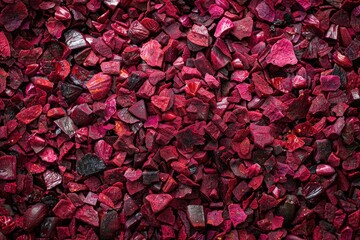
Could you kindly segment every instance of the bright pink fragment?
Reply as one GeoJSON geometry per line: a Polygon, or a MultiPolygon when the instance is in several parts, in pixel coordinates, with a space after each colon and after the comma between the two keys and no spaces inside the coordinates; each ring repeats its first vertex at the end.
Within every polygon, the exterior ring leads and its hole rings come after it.
{"type": "Polygon", "coordinates": [[[303,147],[305,143],[302,139],[298,137],[294,134],[289,134],[287,137],[286,148],[291,152],[295,151],[297,149],[303,147]]]}
{"type": "Polygon", "coordinates": [[[209,35],[208,31],[206,27],[202,25],[201,26],[194,24],[191,30],[188,34],[187,36],[188,40],[189,41],[193,44],[203,47],[208,47],[210,43],[209,42],[209,35]]]}
{"type": "Polygon", "coordinates": [[[58,157],[55,153],[54,149],[50,147],[46,147],[44,150],[39,153],[40,158],[44,161],[47,162],[51,163],[56,161],[58,158],[58,157]]]}
{"type": "Polygon", "coordinates": [[[233,22],[229,19],[225,17],[223,17],[219,22],[217,25],[214,36],[217,38],[223,37],[228,33],[234,28],[234,26],[233,22]]]}
{"type": "Polygon", "coordinates": [[[163,51],[159,42],[155,40],[151,40],[144,44],[140,50],[140,57],[149,65],[155,67],[161,67],[163,62],[164,56],[164,51],[163,51]]]}
{"type": "Polygon", "coordinates": [[[49,190],[62,183],[62,176],[57,172],[52,171],[48,170],[47,171],[43,173],[43,175],[44,181],[46,185],[46,189],[49,190]]]}
{"type": "Polygon", "coordinates": [[[246,221],[247,217],[246,213],[244,211],[240,206],[239,204],[230,204],[228,207],[230,218],[231,221],[234,227],[236,227],[240,224],[246,221]]]}
{"type": "Polygon", "coordinates": [[[145,198],[150,204],[151,208],[154,213],[157,213],[165,209],[169,204],[172,200],[173,198],[171,195],[167,194],[150,194],[145,197],[145,198]]]}
{"type": "Polygon", "coordinates": [[[86,84],[86,86],[91,94],[92,98],[95,100],[100,100],[104,98],[105,98],[109,91],[112,83],[112,77],[108,75],[101,73],[96,73],[86,84]]]}
{"type": "Polygon", "coordinates": [[[292,43],[288,40],[288,39],[284,38],[275,43],[271,48],[271,52],[270,53],[266,58],[267,63],[271,63],[272,64],[280,67],[284,67],[286,65],[293,65],[297,64],[298,61],[295,55],[292,43]]]}
{"type": "Polygon", "coordinates": [[[335,169],[331,166],[326,164],[321,164],[317,165],[316,169],[316,173],[321,176],[330,176],[335,173],[335,169]]]}
{"type": "Polygon", "coordinates": [[[233,72],[231,76],[231,80],[238,82],[240,82],[240,83],[246,80],[249,76],[249,72],[246,70],[237,70],[233,72]]]}
{"type": "Polygon", "coordinates": [[[142,177],[142,171],[139,169],[135,169],[137,170],[130,168],[129,168],[125,171],[124,176],[127,180],[134,182],[132,181],[135,181],[142,177]]]}
{"type": "Polygon", "coordinates": [[[102,62],[100,65],[102,72],[106,74],[113,75],[118,75],[120,72],[120,62],[118,61],[111,61],[107,62],[102,62]]]}
{"type": "Polygon", "coordinates": [[[250,17],[246,17],[242,19],[237,21],[233,21],[234,27],[235,28],[231,31],[232,35],[233,35],[240,40],[241,40],[246,37],[250,37],[252,33],[253,25],[254,23],[252,18],[250,17]]]}
{"type": "Polygon", "coordinates": [[[263,219],[257,222],[257,224],[261,230],[265,230],[268,231],[275,230],[282,227],[284,220],[285,219],[281,216],[273,216],[273,213],[269,213],[271,214],[267,214],[267,216],[263,219]]]}
{"type": "Polygon", "coordinates": [[[46,23],[46,26],[50,34],[58,39],[61,38],[63,32],[66,28],[65,27],[62,23],[62,22],[54,18],[50,18],[46,23]]]}
{"type": "Polygon", "coordinates": [[[312,4],[311,5],[311,1],[307,0],[296,0],[297,3],[306,11],[310,9],[312,4]]]}

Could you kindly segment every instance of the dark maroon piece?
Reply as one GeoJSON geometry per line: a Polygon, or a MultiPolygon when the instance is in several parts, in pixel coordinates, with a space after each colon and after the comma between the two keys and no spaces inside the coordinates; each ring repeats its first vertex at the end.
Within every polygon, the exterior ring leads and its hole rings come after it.
{"type": "Polygon", "coordinates": [[[105,169],[106,167],[103,161],[95,155],[93,154],[87,154],[77,161],[76,168],[77,171],[80,175],[87,176],[97,173],[105,169]]]}
{"type": "Polygon", "coordinates": [[[199,239],[258,239],[313,240],[328,239],[355,240],[360,238],[360,4],[357,0],[293,0],[289,1],[233,0],[74,0],[67,1],[17,0],[2,0],[0,7],[0,239],[26,240],[31,239],[151,239],[199,239]]]}

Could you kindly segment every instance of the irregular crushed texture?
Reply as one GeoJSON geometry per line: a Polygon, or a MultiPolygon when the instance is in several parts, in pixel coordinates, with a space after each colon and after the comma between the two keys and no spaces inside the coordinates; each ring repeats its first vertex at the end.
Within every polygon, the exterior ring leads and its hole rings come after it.
{"type": "Polygon", "coordinates": [[[292,43],[287,39],[283,38],[275,43],[271,48],[270,54],[265,58],[267,62],[280,67],[284,67],[286,65],[294,65],[298,63],[298,61],[296,57],[294,52],[292,43]]]}
{"type": "Polygon", "coordinates": [[[353,0],[298,0],[288,1],[234,0],[76,0],[72,1],[4,0],[0,6],[0,239],[105,239],[164,239],[252,239],[318,240],[327,239],[356,240],[360,235],[360,77],[360,2],[353,0]]]}
{"type": "Polygon", "coordinates": [[[106,167],[103,161],[95,155],[93,154],[85,154],[81,159],[77,160],[76,164],[76,168],[78,173],[84,176],[88,176],[99,172],[105,169],[106,167]]]}

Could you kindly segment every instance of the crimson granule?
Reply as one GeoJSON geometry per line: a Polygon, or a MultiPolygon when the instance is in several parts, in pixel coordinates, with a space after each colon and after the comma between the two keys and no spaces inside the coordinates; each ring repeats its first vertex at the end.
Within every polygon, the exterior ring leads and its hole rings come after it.
{"type": "Polygon", "coordinates": [[[272,1],[250,0],[94,0],[40,1],[3,0],[0,4],[0,216],[0,239],[265,239],[337,239],[348,240],[360,238],[360,123],[359,119],[360,97],[359,65],[360,49],[360,1],[312,0],[272,1]]]}

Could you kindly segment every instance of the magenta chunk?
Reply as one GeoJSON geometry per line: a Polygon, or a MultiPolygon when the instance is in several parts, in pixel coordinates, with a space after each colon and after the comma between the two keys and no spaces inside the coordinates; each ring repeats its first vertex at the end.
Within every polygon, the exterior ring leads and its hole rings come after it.
{"type": "Polygon", "coordinates": [[[106,97],[111,87],[112,81],[112,77],[108,75],[101,73],[97,73],[99,74],[95,74],[86,84],[87,89],[88,89],[91,94],[93,99],[96,100],[100,100],[106,97]]]}
{"type": "Polygon", "coordinates": [[[5,32],[0,32],[0,56],[5,57],[9,57],[11,56],[10,47],[8,40],[5,34],[3,33],[5,32]]]}
{"type": "Polygon", "coordinates": [[[340,77],[336,75],[327,75],[325,76],[321,76],[320,79],[320,86],[322,91],[335,91],[340,88],[341,84],[340,79],[340,77]]]}
{"type": "Polygon", "coordinates": [[[219,22],[217,25],[214,36],[217,38],[223,37],[228,33],[234,28],[234,26],[233,22],[229,19],[225,17],[223,17],[219,22]]]}
{"type": "Polygon", "coordinates": [[[317,165],[316,169],[316,173],[321,176],[330,176],[335,173],[335,169],[329,165],[325,164],[321,164],[317,165]]]}
{"type": "Polygon", "coordinates": [[[223,218],[223,211],[221,210],[216,210],[209,212],[207,215],[207,224],[214,226],[219,226],[222,222],[223,224],[224,219],[223,218]]]}
{"type": "Polygon", "coordinates": [[[154,213],[157,213],[165,209],[169,204],[172,200],[173,198],[171,195],[167,194],[150,194],[144,198],[150,203],[151,208],[154,213]]]}
{"type": "Polygon", "coordinates": [[[287,39],[283,38],[275,43],[271,48],[271,52],[270,53],[266,58],[267,62],[280,67],[284,67],[286,65],[293,65],[297,64],[298,61],[295,55],[292,43],[287,39]]]}
{"type": "Polygon", "coordinates": [[[147,115],[146,106],[144,100],[140,100],[131,106],[128,110],[128,111],[136,117],[142,120],[147,120],[147,115]]]}
{"type": "Polygon", "coordinates": [[[161,45],[155,40],[150,40],[150,41],[144,44],[140,50],[140,57],[149,65],[155,67],[161,67],[163,62],[164,56],[164,52],[161,48],[161,45]]]}
{"type": "Polygon", "coordinates": [[[252,33],[253,25],[253,19],[250,17],[246,17],[242,19],[237,21],[233,21],[234,27],[231,32],[232,34],[233,35],[240,40],[241,40],[246,37],[250,37],[252,33]]]}
{"type": "Polygon", "coordinates": [[[0,179],[5,180],[15,180],[16,178],[16,167],[17,161],[15,156],[7,155],[0,157],[0,179]]]}
{"type": "Polygon", "coordinates": [[[66,134],[70,137],[74,136],[77,129],[77,127],[74,123],[71,118],[66,116],[66,117],[61,118],[54,121],[55,124],[66,134]]]}
{"type": "Polygon", "coordinates": [[[47,206],[43,203],[37,203],[37,204],[30,206],[26,211],[24,215],[24,229],[28,231],[30,231],[34,229],[35,227],[39,226],[46,216],[47,214],[47,206]]]}
{"type": "Polygon", "coordinates": [[[93,207],[88,205],[84,205],[76,211],[75,216],[75,218],[80,220],[94,227],[99,227],[99,218],[98,213],[93,207]]]}
{"type": "Polygon", "coordinates": [[[272,22],[275,20],[275,12],[272,7],[269,6],[267,2],[263,1],[259,1],[261,2],[256,6],[256,10],[255,8],[257,14],[260,19],[265,21],[272,22]]]}
{"type": "Polygon", "coordinates": [[[59,173],[52,171],[48,170],[44,173],[43,174],[44,182],[45,182],[47,190],[51,189],[62,183],[62,177],[59,173]]]}
{"type": "Polygon", "coordinates": [[[268,145],[272,144],[272,143],[274,139],[272,135],[271,134],[271,128],[267,126],[261,126],[251,123],[250,126],[250,132],[254,140],[254,143],[258,146],[262,148],[263,148],[268,145]]]}
{"type": "Polygon", "coordinates": [[[195,45],[202,47],[208,47],[209,45],[210,40],[208,31],[206,27],[202,25],[201,26],[197,25],[193,25],[192,29],[191,30],[188,34],[187,37],[188,41],[195,45]]]}
{"type": "Polygon", "coordinates": [[[240,224],[246,221],[247,217],[246,213],[244,211],[240,206],[239,204],[230,204],[228,207],[230,218],[231,221],[234,227],[236,227],[240,224]]]}

